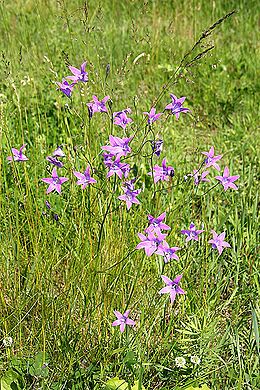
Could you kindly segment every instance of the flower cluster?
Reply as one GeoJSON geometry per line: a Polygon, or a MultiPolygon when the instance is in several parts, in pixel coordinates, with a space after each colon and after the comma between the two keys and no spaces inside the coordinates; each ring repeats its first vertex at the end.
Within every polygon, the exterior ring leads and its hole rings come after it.
{"type": "MultiPolygon", "coordinates": [[[[212,146],[209,151],[210,152],[202,152],[202,154],[206,156],[204,163],[200,169],[195,169],[193,170],[193,174],[190,174],[186,175],[186,178],[190,176],[194,179],[194,183],[197,187],[201,182],[210,182],[210,180],[206,177],[209,173],[209,171],[201,171],[202,167],[208,168],[212,167],[219,171],[220,171],[220,167],[217,163],[217,161],[221,160],[222,156],[223,155],[220,155],[214,156],[215,151],[214,150],[214,146],[212,146]]],[[[230,176],[229,173],[229,168],[226,166],[224,169],[223,175],[221,176],[215,176],[215,179],[219,181],[223,186],[225,192],[228,188],[231,188],[237,190],[238,188],[234,183],[234,181],[238,180],[240,176],[236,175],[237,176],[230,176]]]]}
{"type": "MultiPolygon", "coordinates": [[[[107,171],[106,178],[114,177],[115,181],[129,178],[131,171],[131,166],[125,160],[131,157],[132,149],[130,145],[137,133],[128,137],[128,131],[134,123],[131,117],[131,111],[129,107],[116,112],[112,112],[112,101],[108,95],[100,99],[94,94],[91,101],[87,105],[90,121],[95,113],[103,113],[107,115],[120,132],[123,128],[125,137],[109,134],[109,142],[101,147],[104,166],[107,171]]],[[[181,249],[177,246],[170,246],[167,240],[171,227],[165,223],[166,211],[156,217],[148,214],[148,225],[142,233],[137,233],[140,240],[136,247],[137,250],[144,249],[145,254],[149,257],[155,254],[162,257],[165,264],[169,263],[172,259],[179,261],[179,256],[175,253],[181,249]]],[[[174,94],[170,94],[171,102],[165,106],[163,112],[156,113],[156,107],[151,107],[150,111],[142,113],[147,117],[146,130],[148,135],[157,120],[173,115],[178,120],[181,114],[186,114],[190,112],[189,108],[183,106],[186,97],[177,98],[174,94]]],[[[57,170],[64,169],[64,160],[66,156],[60,145],[52,154],[46,157],[47,162],[54,166],[50,177],[40,179],[48,185],[46,193],[48,194],[54,191],[61,195],[61,185],[70,179],[60,175],[57,170]]],[[[88,82],[88,73],[86,69],[87,62],[83,62],[79,69],[69,65],[70,75],[62,79],[62,82],[57,82],[58,90],[71,99],[72,92],[76,84],[88,82]]],[[[222,159],[222,155],[215,156],[213,145],[208,152],[202,152],[205,158],[200,168],[194,169],[192,174],[188,174],[185,178],[192,177],[196,186],[203,182],[209,182],[208,176],[210,167],[220,171],[218,162],[222,159]]],[[[140,204],[138,197],[142,190],[134,187],[139,178],[135,177],[121,183],[123,194],[118,196],[119,200],[124,201],[128,210],[135,204],[140,204]]],[[[162,280],[166,285],[160,289],[159,294],[169,294],[171,305],[175,300],[177,295],[182,295],[186,293],[180,286],[183,273],[170,280],[169,276],[161,275],[162,280]]],[[[155,183],[173,180],[175,169],[167,164],[166,157],[163,157],[161,165],[157,164],[153,166],[148,174],[155,183]]],[[[85,189],[89,186],[97,183],[96,179],[91,176],[95,171],[89,163],[83,172],[73,169],[72,173],[77,179],[76,184],[85,189]]],[[[239,189],[234,183],[240,176],[230,176],[229,169],[226,165],[222,175],[215,176],[216,180],[221,183],[225,191],[230,188],[235,190],[239,189]]],[[[213,237],[208,241],[221,256],[224,248],[230,248],[230,244],[225,241],[225,232],[218,234],[213,230],[211,230],[213,237]]],[[[114,313],[117,319],[111,325],[118,326],[123,333],[127,325],[134,326],[136,322],[129,318],[130,310],[128,309],[123,314],[115,309],[114,313]]],[[[205,230],[197,229],[194,223],[190,223],[190,227],[180,231],[186,238],[186,244],[190,241],[199,241],[199,237],[205,230]]],[[[23,144],[20,149],[12,148],[12,156],[7,157],[8,162],[23,162],[29,160],[24,153],[27,144],[23,144]]],[[[152,154],[158,157],[162,154],[163,139],[156,140],[149,140],[152,148],[152,154]]],[[[59,216],[52,212],[50,203],[46,200],[46,206],[48,210],[47,217],[51,212],[54,219],[58,222],[59,216]]],[[[183,366],[184,362],[176,361],[176,365],[183,366]]],[[[199,364],[199,360],[193,360],[193,364],[199,364]]]]}
{"type": "Polygon", "coordinates": [[[86,62],[84,62],[79,69],[69,65],[69,69],[71,72],[73,74],[62,79],[62,82],[57,82],[58,87],[57,89],[63,92],[67,97],[71,97],[72,92],[74,87],[78,82],[82,82],[84,83],[88,81],[88,72],[86,72],[86,62]],[[71,80],[72,82],[70,85],[67,80],[71,80]]]}

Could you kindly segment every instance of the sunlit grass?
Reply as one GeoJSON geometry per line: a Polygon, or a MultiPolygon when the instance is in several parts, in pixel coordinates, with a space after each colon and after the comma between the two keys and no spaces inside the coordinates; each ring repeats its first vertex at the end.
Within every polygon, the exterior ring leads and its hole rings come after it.
{"type": "MultiPolygon", "coordinates": [[[[68,2],[17,1],[0,5],[2,16],[0,26],[2,41],[0,111],[1,165],[2,179],[0,184],[1,242],[1,340],[10,335],[15,340],[11,348],[2,348],[1,371],[14,369],[21,373],[20,387],[26,389],[36,386],[48,389],[101,389],[108,378],[116,376],[130,381],[141,380],[147,389],[180,389],[205,383],[212,389],[256,389],[259,346],[257,293],[259,289],[257,251],[259,227],[257,181],[259,174],[259,136],[257,132],[256,75],[257,63],[256,48],[257,12],[253,1],[250,7],[234,2],[167,3],[162,2],[144,3],[140,1],[98,3],[78,1],[68,2]],[[175,84],[170,85],[158,106],[158,112],[169,102],[169,92],[185,97],[193,114],[161,121],[154,126],[155,135],[164,139],[163,155],[176,171],[172,189],[155,193],[151,177],[146,175],[151,169],[149,144],[144,147],[143,152],[129,161],[138,177],[137,188],[144,189],[139,197],[141,205],[132,207],[129,212],[117,198],[121,193],[120,180],[107,179],[101,156],[101,146],[106,144],[112,128],[109,116],[94,115],[90,124],[86,104],[91,101],[93,93],[101,98],[109,94],[113,101],[113,112],[131,106],[134,123],[132,132],[139,131],[131,146],[135,152],[139,149],[143,132],[142,112],[147,111],[171,76],[184,54],[208,26],[231,10],[234,6],[240,11],[220,26],[203,45],[215,44],[215,50],[184,72],[175,84]],[[143,252],[134,250],[139,240],[137,234],[146,228],[148,212],[156,216],[167,210],[167,223],[172,227],[168,242],[181,248],[179,261],[163,265],[158,256],[146,257],[143,252]],[[204,183],[197,189],[189,182],[180,184],[184,176],[200,165],[203,159],[201,152],[212,146],[223,156],[221,167],[228,165],[233,174],[239,174],[239,191],[224,191],[220,185],[208,192],[211,184],[204,183]],[[49,175],[46,158],[59,144],[63,144],[66,155],[63,175],[71,179],[62,186],[62,195],[52,194],[46,196],[46,186],[40,179],[49,175]],[[84,60],[88,61],[89,83],[77,87],[71,101],[58,92],[54,83],[67,74],[67,64],[79,66],[84,60]],[[170,306],[168,297],[157,294],[163,286],[160,276],[163,272],[171,278],[183,272],[182,286],[188,293],[170,306]],[[111,326],[114,308],[121,311],[130,308],[137,327],[122,334],[111,326]],[[98,185],[83,191],[76,184],[71,170],[84,170],[90,161],[98,185]],[[208,243],[211,229],[225,232],[231,247],[218,256],[208,243]],[[198,244],[192,241],[188,246],[179,232],[191,223],[204,224],[205,231],[198,244]],[[6,164],[11,147],[19,147],[27,142],[28,163],[6,164]],[[29,358],[34,359],[39,351],[48,365],[48,373],[28,371],[29,358]],[[59,214],[59,222],[43,216],[46,198],[51,203],[53,212],[59,214]],[[187,361],[186,369],[177,369],[174,359],[182,355],[187,361]],[[190,355],[200,356],[202,362],[196,366],[190,362],[190,355]],[[111,71],[106,79],[106,67],[109,62],[111,71]]],[[[120,129],[114,126],[113,134],[125,135],[120,129]]]]}

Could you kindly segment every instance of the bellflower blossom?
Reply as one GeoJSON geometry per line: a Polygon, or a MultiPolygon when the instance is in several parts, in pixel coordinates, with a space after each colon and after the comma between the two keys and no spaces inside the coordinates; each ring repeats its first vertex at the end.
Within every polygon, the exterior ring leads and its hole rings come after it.
{"type": "Polygon", "coordinates": [[[23,150],[25,150],[26,146],[26,144],[23,144],[20,148],[19,150],[15,148],[11,148],[11,149],[13,156],[8,156],[7,159],[9,161],[27,161],[28,159],[25,155],[24,153],[23,155],[23,150]]]}
{"type": "Polygon", "coordinates": [[[237,190],[238,190],[238,188],[234,183],[234,181],[238,180],[240,176],[239,175],[233,176],[229,176],[229,168],[226,166],[224,169],[224,171],[223,176],[217,176],[214,178],[220,181],[220,182],[223,186],[225,191],[229,188],[231,188],[237,190]]]}
{"type": "Polygon", "coordinates": [[[148,216],[148,220],[150,225],[145,230],[145,232],[151,232],[161,230],[171,230],[170,226],[169,226],[164,223],[163,222],[166,217],[166,212],[164,212],[156,218],[149,214],[148,216]]]}
{"type": "Polygon", "coordinates": [[[148,123],[149,125],[153,123],[154,122],[159,119],[162,114],[163,113],[159,113],[155,114],[156,110],[153,106],[150,111],[151,112],[145,112],[142,114],[147,115],[148,115],[148,123]]]}
{"type": "Polygon", "coordinates": [[[60,168],[61,168],[65,165],[63,163],[56,158],[51,156],[47,156],[46,159],[48,162],[60,168]]]}
{"type": "Polygon", "coordinates": [[[74,87],[75,83],[71,83],[70,85],[66,79],[62,79],[62,82],[56,82],[56,83],[58,86],[57,90],[59,90],[65,94],[66,96],[70,98],[74,87]]]}
{"type": "Polygon", "coordinates": [[[61,185],[65,182],[69,180],[68,178],[64,177],[59,177],[57,173],[56,168],[54,168],[52,172],[52,177],[50,178],[42,178],[41,180],[44,182],[49,184],[49,186],[46,192],[48,194],[53,191],[56,190],[60,195],[61,191],[61,185]]]}
{"type": "Polygon", "coordinates": [[[171,94],[170,95],[172,102],[165,107],[165,110],[170,110],[172,114],[176,116],[176,119],[180,119],[179,118],[181,112],[186,113],[190,111],[188,108],[181,107],[184,102],[186,98],[187,97],[182,97],[178,99],[175,95],[171,94]]]}
{"type": "Polygon", "coordinates": [[[162,244],[167,236],[167,234],[163,234],[159,231],[155,231],[157,232],[148,232],[147,236],[141,233],[138,233],[138,237],[139,237],[141,241],[136,247],[136,249],[144,249],[147,256],[151,257],[150,256],[155,253],[156,254],[164,256],[164,249],[162,244]]]}
{"type": "Polygon", "coordinates": [[[129,318],[130,310],[128,310],[123,314],[115,310],[114,309],[114,313],[117,318],[112,324],[112,326],[120,326],[120,331],[121,333],[124,332],[126,325],[135,326],[135,321],[134,321],[129,318]]]}
{"type": "Polygon", "coordinates": [[[114,155],[109,153],[107,154],[105,153],[103,154],[104,158],[104,163],[109,170],[109,171],[107,174],[107,178],[110,177],[115,174],[122,180],[123,174],[125,178],[127,178],[130,171],[130,165],[126,163],[121,163],[120,161],[120,157],[116,157],[116,158],[117,159],[113,160],[114,155]]]}
{"type": "Polygon", "coordinates": [[[194,183],[197,187],[198,186],[200,182],[210,182],[210,180],[205,177],[209,174],[209,171],[205,171],[200,174],[199,171],[199,170],[194,169],[193,172],[193,174],[188,174],[187,176],[193,177],[194,181],[194,183]]]}
{"type": "Polygon", "coordinates": [[[230,244],[224,241],[225,237],[225,232],[222,232],[222,233],[218,235],[214,230],[211,230],[211,232],[213,235],[213,239],[209,240],[209,243],[212,244],[212,248],[215,249],[217,249],[219,253],[219,255],[221,255],[223,251],[223,248],[227,247],[229,248],[231,247],[230,244]]]}
{"type": "Polygon", "coordinates": [[[161,275],[162,278],[165,283],[166,283],[166,287],[162,288],[159,292],[159,294],[163,294],[168,293],[170,294],[170,298],[172,305],[173,303],[177,294],[185,294],[186,292],[181,288],[179,286],[180,281],[183,275],[179,275],[174,279],[172,280],[167,277],[168,276],[161,275]]]}
{"type": "Polygon", "coordinates": [[[65,157],[65,154],[62,149],[61,146],[58,146],[57,149],[56,148],[52,154],[53,157],[65,157]]]}
{"type": "Polygon", "coordinates": [[[219,166],[216,162],[220,160],[222,157],[222,155],[214,156],[214,146],[212,146],[209,151],[210,152],[202,152],[207,158],[205,160],[206,168],[210,168],[208,167],[212,166],[219,171],[220,171],[220,167],[219,166]]]}
{"type": "Polygon", "coordinates": [[[75,82],[75,83],[80,82],[84,82],[84,83],[88,81],[88,74],[85,69],[86,69],[86,62],[85,62],[81,65],[80,69],[76,68],[72,66],[69,66],[69,69],[73,75],[74,76],[67,76],[66,79],[69,79],[75,82]]]}
{"type": "Polygon", "coordinates": [[[151,143],[153,154],[154,154],[158,157],[159,157],[162,151],[163,144],[163,140],[160,139],[156,141],[151,141],[151,143]]]}
{"type": "Polygon", "coordinates": [[[97,181],[93,178],[90,175],[90,168],[91,167],[87,166],[86,170],[82,173],[75,171],[73,171],[73,174],[79,179],[76,184],[78,185],[82,185],[82,189],[84,189],[88,186],[87,185],[96,183],[97,181]]]}
{"type": "Polygon", "coordinates": [[[93,101],[89,103],[87,103],[88,109],[89,107],[90,117],[92,117],[94,113],[99,112],[105,112],[107,113],[108,111],[106,106],[106,102],[110,99],[110,96],[105,96],[100,102],[97,97],[98,96],[92,95],[93,101]]]}
{"type": "Polygon", "coordinates": [[[161,248],[163,251],[164,252],[163,255],[164,262],[167,263],[172,259],[179,260],[179,258],[176,254],[176,251],[180,250],[182,248],[176,247],[170,247],[168,243],[165,241],[164,241],[161,246],[161,248]]]}
{"type": "Polygon", "coordinates": [[[169,177],[173,177],[174,175],[174,168],[170,166],[167,167],[166,164],[166,158],[164,158],[162,162],[162,167],[158,166],[160,165],[155,165],[153,168],[153,176],[151,171],[147,174],[154,177],[154,182],[156,183],[161,180],[162,181],[168,181],[169,179],[169,177]]]}
{"type": "Polygon", "coordinates": [[[125,129],[127,125],[128,124],[134,121],[132,119],[127,117],[127,113],[131,113],[131,109],[129,108],[126,109],[121,111],[115,112],[113,113],[114,123],[114,124],[119,126],[125,129]]]}
{"type": "Polygon", "coordinates": [[[132,204],[140,204],[140,202],[137,198],[141,191],[141,189],[139,189],[135,190],[134,187],[133,182],[134,184],[135,179],[132,180],[127,182],[126,181],[122,187],[123,191],[124,191],[124,195],[121,195],[117,198],[124,201],[125,201],[128,210],[131,208],[132,204]]]}
{"type": "Polygon", "coordinates": [[[110,145],[106,146],[102,146],[102,149],[107,151],[114,156],[120,157],[121,156],[125,156],[131,152],[131,149],[129,145],[130,141],[134,138],[133,137],[125,138],[121,138],[110,135],[109,138],[110,145]]]}
{"type": "Polygon", "coordinates": [[[186,243],[187,242],[191,240],[195,240],[198,241],[199,239],[199,234],[200,234],[205,231],[203,230],[197,230],[194,223],[191,223],[189,229],[185,230],[181,230],[181,234],[187,235],[186,239],[186,243]]]}

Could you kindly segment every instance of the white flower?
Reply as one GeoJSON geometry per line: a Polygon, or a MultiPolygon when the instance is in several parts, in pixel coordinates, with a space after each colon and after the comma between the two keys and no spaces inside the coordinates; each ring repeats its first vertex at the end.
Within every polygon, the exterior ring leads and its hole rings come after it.
{"type": "Polygon", "coordinates": [[[175,359],[175,363],[177,367],[184,368],[186,364],[186,359],[182,357],[176,357],[175,359]]]}
{"type": "Polygon", "coordinates": [[[191,356],[190,359],[192,363],[197,365],[201,363],[201,359],[197,356],[191,356]]]}
{"type": "Polygon", "coordinates": [[[13,341],[12,337],[8,337],[10,336],[7,337],[3,339],[3,343],[4,347],[11,347],[12,343],[13,345],[13,341]]]}

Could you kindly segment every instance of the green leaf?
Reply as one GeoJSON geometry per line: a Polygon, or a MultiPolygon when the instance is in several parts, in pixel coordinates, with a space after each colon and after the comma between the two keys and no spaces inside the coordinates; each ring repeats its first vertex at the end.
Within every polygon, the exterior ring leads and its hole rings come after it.
{"type": "Polygon", "coordinates": [[[135,355],[136,354],[132,351],[129,351],[124,358],[124,363],[129,366],[136,364],[137,362],[135,355]]]}
{"type": "Polygon", "coordinates": [[[203,384],[202,387],[195,387],[191,386],[185,389],[186,390],[210,390],[210,388],[205,384],[203,384]]]}
{"type": "Polygon", "coordinates": [[[12,370],[7,370],[9,371],[6,371],[0,382],[1,386],[1,390],[21,390],[21,388],[19,384],[19,381],[20,377],[18,373],[12,370]]]}
{"type": "Polygon", "coordinates": [[[128,389],[128,385],[126,381],[122,380],[121,380],[117,377],[113,378],[112,378],[107,381],[106,384],[105,390],[126,390],[128,389]]]}
{"type": "Polygon", "coordinates": [[[48,364],[46,361],[48,357],[43,352],[39,352],[35,357],[29,367],[29,374],[36,377],[47,377],[49,374],[48,364]]]}
{"type": "Polygon", "coordinates": [[[131,390],[146,390],[144,386],[142,385],[140,389],[139,388],[139,381],[135,381],[133,386],[132,386],[131,390]]]}

